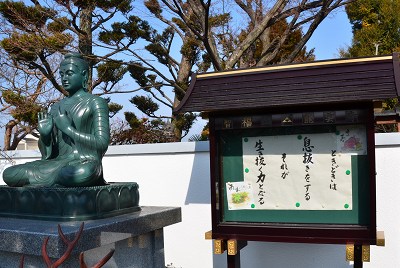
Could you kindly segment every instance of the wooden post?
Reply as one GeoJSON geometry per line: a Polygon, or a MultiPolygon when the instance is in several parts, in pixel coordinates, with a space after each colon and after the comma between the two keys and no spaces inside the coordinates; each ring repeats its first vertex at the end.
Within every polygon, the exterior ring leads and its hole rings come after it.
{"type": "Polygon", "coordinates": [[[239,249],[236,255],[231,255],[227,254],[227,268],[240,268],[240,251],[239,249]]]}
{"type": "Polygon", "coordinates": [[[354,268],[361,268],[363,267],[362,252],[362,245],[354,245],[354,268]]]}
{"type": "Polygon", "coordinates": [[[227,249],[227,267],[230,268],[240,268],[240,250],[246,246],[247,246],[247,241],[231,239],[230,240],[226,241],[227,249]]]}

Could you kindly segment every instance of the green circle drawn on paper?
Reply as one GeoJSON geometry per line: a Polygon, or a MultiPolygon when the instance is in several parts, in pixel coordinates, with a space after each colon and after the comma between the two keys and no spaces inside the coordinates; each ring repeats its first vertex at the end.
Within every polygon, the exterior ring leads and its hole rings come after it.
{"type": "Polygon", "coordinates": [[[255,208],[255,204],[251,204],[251,208],[255,208]]]}
{"type": "Polygon", "coordinates": [[[249,173],[249,169],[247,168],[245,168],[245,172],[248,173],[249,173]]]}
{"type": "Polygon", "coordinates": [[[350,170],[347,170],[346,173],[346,175],[350,175],[351,171],[350,173],[350,170]]]}
{"type": "Polygon", "coordinates": [[[296,207],[300,207],[300,203],[298,201],[296,204],[296,207]]]}
{"type": "Polygon", "coordinates": [[[302,135],[298,135],[297,138],[299,140],[303,139],[302,138],[302,135]]]}
{"type": "Polygon", "coordinates": [[[350,208],[349,207],[349,204],[345,204],[344,207],[346,209],[350,208]]]}
{"type": "Polygon", "coordinates": [[[244,138],[244,142],[248,142],[248,138],[244,138]]]}

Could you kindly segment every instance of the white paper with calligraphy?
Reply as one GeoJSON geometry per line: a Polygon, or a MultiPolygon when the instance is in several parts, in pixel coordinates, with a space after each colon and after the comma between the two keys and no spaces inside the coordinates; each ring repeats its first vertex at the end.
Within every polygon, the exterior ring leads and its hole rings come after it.
{"type": "Polygon", "coordinates": [[[366,153],[366,141],[365,132],[356,126],[349,128],[341,128],[335,133],[270,136],[251,137],[243,138],[243,154],[244,182],[252,184],[254,200],[253,209],[304,210],[352,210],[352,182],[351,155],[366,153]],[[344,146],[347,140],[340,139],[342,133],[350,134],[346,137],[355,138],[348,147],[344,146]],[[342,148],[353,148],[351,150],[342,148]]]}
{"type": "Polygon", "coordinates": [[[228,210],[248,209],[252,208],[252,204],[254,207],[253,192],[253,191],[251,183],[239,182],[227,182],[226,184],[228,203],[228,210]]]}

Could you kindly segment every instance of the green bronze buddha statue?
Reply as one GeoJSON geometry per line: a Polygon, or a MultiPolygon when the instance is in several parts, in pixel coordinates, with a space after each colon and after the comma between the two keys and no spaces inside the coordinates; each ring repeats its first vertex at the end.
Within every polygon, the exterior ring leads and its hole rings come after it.
{"type": "Polygon", "coordinates": [[[51,107],[50,112],[38,113],[39,148],[43,159],[10,167],[3,172],[3,179],[8,186],[17,187],[29,185],[76,187],[105,185],[101,161],[108,147],[110,135],[109,130],[109,119],[108,106],[105,100],[87,92],[86,88],[88,76],[88,65],[81,55],[76,53],[67,53],[60,66],[60,73],[62,85],[69,95],[51,107]]]}

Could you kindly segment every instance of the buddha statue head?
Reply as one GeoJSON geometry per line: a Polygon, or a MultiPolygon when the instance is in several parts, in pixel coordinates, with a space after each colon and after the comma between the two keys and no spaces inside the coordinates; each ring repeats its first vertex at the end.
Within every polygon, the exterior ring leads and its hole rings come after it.
{"type": "Polygon", "coordinates": [[[82,89],[86,91],[87,87],[88,75],[89,66],[86,60],[78,53],[71,53],[66,54],[63,60],[60,65],[60,75],[62,84],[64,88],[69,94],[71,96],[75,94],[78,90],[82,89]]]}

